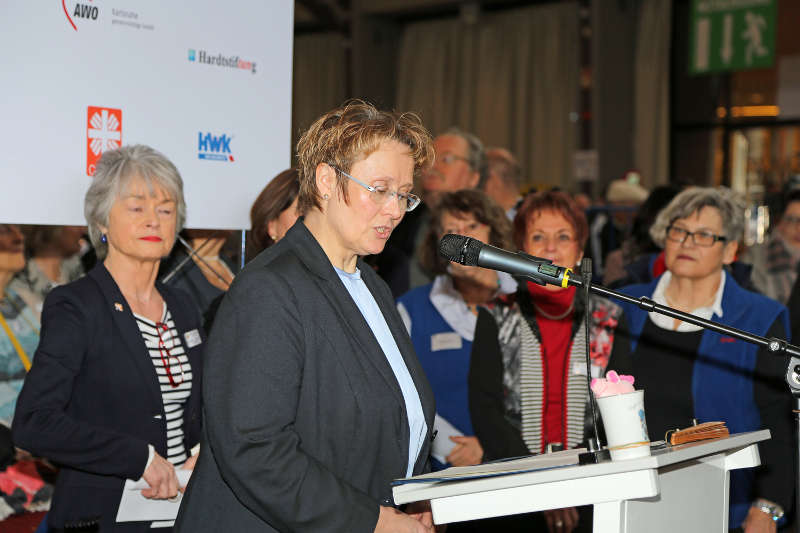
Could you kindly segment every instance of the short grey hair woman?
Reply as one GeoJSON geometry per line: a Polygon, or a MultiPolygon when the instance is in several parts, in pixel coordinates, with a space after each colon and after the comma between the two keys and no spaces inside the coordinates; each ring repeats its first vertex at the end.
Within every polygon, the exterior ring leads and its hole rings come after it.
{"type": "MultiPolygon", "coordinates": [[[[755,474],[742,471],[731,472],[729,526],[746,531],[773,531],[793,493],[792,434],[790,421],[791,399],[783,383],[786,361],[754,345],[625,303],[623,307],[628,327],[619,329],[609,367],[635,376],[637,387],[645,390],[647,424],[651,440],[663,439],[667,430],[691,425],[693,418],[700,422],[725,421],[732,434],[769,428],[773,438],[760,448],[764,465],[755,474]]],[[[652,239],[663,247],[666,272],[650,283],[625,287],[622,292],[637,298],[646,296],[661,304],[761,336],[785,338],[789,330],[788,312],[784,306],[766,297],[743,289],[723,268],[735,259],[744,224],[742,200],[727,188],[693,187],[678,194],[659,214],[651,230],[652,239]]]]}
{"type": "Polygon", "coordinates": [[[110,213],[114,204],[127,190],[132,180],[141,180],[150,194],[158,187],[175,203],[175,223],[172,242],[168,243],[170,249],[174,243],[174,237],[182,230],[186,217],[186,205],[184,200],[182,179],[175,165],[161,153],[146,145],[133,145],[106,152],[98,163],[92,182],[85,196],[84,214],[87,221],[90,240],[95,248],[99,258],[105,257],[108,249],[107,236],[103,228],[107,228],[110,213]]]}
{"type": "MultiPolygon", "coordinates": [[[[202,334],[199,314],[184,293],[155,281],[161,259],[168,254],[185,219],[182,179],[175,166],[163,155],[148,146],[136,145],[109,151],[102,156],[86,196],[85,211],[91,239],[104,259],[86,277],[54,289],[45,300],[40,343],[17,404],[12,430],[16,445],[62,465],[48,520],[50,528],[58,531],[80,527],[98,527],[103,531],[115,530],[118,503],[126,480],[142,478],[149,487],[141,492],[146,498],[163,499],[176,497],[180,491],[175,468],[193,468],[200,431],[200,394],[202,334]]],[[[133,522],[131,531],[150,531],[151,522],[133,522]]]]}
{"type": "Polygon", "coordinates": [[[668,229],[674,221],[689,217],[705,207],[714,208],[720,217],[725,236],[728,243],[741,241],[744,229],[744,202],[740,196],[726,187],[713,188],[709,187],[691,187],[680,193],[664,209],[659,212],[653,225],[650,230],[650,234],[653,240],[659,247],[664,248],[666,244],[668,229]]]}

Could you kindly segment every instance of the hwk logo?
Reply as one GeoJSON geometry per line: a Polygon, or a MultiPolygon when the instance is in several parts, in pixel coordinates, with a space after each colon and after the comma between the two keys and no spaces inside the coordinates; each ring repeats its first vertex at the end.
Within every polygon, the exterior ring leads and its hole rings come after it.
{"type": "Polygon", "coordinates": [[[87,175],[91,176],[95,173],[96,164],[104,151],[117,148],[121,145],[122,137],[122,111],[118,109],[95,107],[89,106],[87,118],[87,175]]]}
{"type": "Polygon", "coordinates": [[[198,158],[207,160],[226,161],[234,162],[234,158],[232,154],[230,144],[233,138],[225,134],[219,136],[215,136],[210,133],[203,134],[203,132],[198,132],[198,158]]]}
{"type": "Polygon", "coordinates": [[[189,49],[188,53],[188,57],[189,61],[195,61],[195,59],[196,53],[194,49],[189,49]]]}
{"type": "Polygon", "coordinates": [[[89,4],[83,4],[79,2],[76,3],[71,15],[70,16],[70,11],[67,7],[66,0],[62,0],[62,7],[66,16],[68,21],[76,32],[78,29],[73,19],[80,19],[97,20],[99,13],[99,7],[89,4]]]}

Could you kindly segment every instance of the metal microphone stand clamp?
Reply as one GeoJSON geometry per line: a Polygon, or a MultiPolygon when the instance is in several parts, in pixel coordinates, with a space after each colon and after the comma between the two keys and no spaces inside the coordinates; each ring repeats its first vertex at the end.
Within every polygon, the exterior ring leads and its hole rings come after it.
{"type": "MultiPolygon", "coordinates": [[[[800,399],[800,357],[792,355],[789,360],[785,377],[786,382],[789,387],[792,394],[796,400],[800,399]]],[[[779,353],[780,348],[773,350],[770,344],[769,350],[776,353],[779,353]]],[[[799,412],[797,406],[795,409],[795,413],[799,412]]],[[[775,341],[776,343],[781,341],[775,341]]]]}
{"type": "MultiPolygon", "coordinates": [[[[794,401],[793,415],[795,422],[796,433],[795,437],[798,447],[795,451],[795,468],[800,468],[800,358],[791,347],[787,347],[786,342],[772,338],[767,350],[776,354],[784,353],[788,353],[790,357],[785,376],[785,380],[792,394],[794,401]]],[[[795,517],[800,507],[800,473],[800,469],[796,473],[795,496],[795,517]]]]}

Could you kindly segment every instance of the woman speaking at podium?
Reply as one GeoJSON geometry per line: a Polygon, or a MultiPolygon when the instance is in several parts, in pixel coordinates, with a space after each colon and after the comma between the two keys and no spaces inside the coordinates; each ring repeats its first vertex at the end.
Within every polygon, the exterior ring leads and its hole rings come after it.
{"type": "MultiPolygon", "coordinates": [[[[608,367],[635,375],[637,388],[645,389],[647,425],[651,440],[663,440],[666,430],[690,426],[694,417],[698,422],[725,421],[732,434],[770,428],[772,438],[760,444],[762,467],[731,471],[729,528],[741,528],[746,532],[775,531],[775,525],[791,502],[794,477],[791,426],[791,395],[782,377],[787,367],[787,359],[770,354],[764,348],[655,313],[648,313],[631,304],[622,304],[629,328],[618,330],[618,345],[630,339],[631,352],[621,356],[615,347],[608,367]]],[[[694,188],[681,192],[658,215],[651,231],[654,242],[663,247],[667,271],[651,283],[626,287],[621,291],[637,298],[646,296],[661,304],[758,335],[785,339],[789,330],[787,308],[773,300],[742,289],[724,267],[734,260],[743,231],[744,215],[740,202],[729,189],[694,188]]]]}
{"type": "Polygon", "coordinates": [[[279,242],[251,261],[235,280],[220,307],[209,343],[204,371],[205,411],[203,447],[175,527],[180,532],[258,531],[303,532],[433,532],[430,512],[407,515],[393,508],[391,479],[422,473],[428,463],[434,412],[433,396],[388,288],[359,256],[380,253],[396,224],[420,202],[411,192],[414,177],[432,161],[431,137],[415,114],[383,112],[358,100],[321,116],[299,140],[300,186],[298,209],[303,215],[279,242]]]}

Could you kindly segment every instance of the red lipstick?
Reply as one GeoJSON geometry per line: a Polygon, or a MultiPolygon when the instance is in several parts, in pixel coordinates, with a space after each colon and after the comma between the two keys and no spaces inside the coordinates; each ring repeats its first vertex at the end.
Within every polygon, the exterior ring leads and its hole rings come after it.
{"type": "Polygon", "coordinates": [[[150,242],[162,242],[162,240],[160,237],[156,236],[148,236],[140,238],[140,240],[144,240],[150,242]]]}

